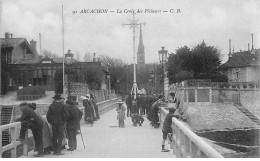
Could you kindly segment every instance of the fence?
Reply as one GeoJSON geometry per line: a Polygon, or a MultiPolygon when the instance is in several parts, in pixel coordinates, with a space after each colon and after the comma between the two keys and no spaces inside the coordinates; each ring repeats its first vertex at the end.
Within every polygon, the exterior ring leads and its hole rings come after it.
{"type": "Polygon", "coordinates": [[[2,157],[3,152],[8,151],[6,150],[11,150],[11,158],[16,158],[17,150],[17,146],[21,144],[23,144],[23,155],[28,155],[28,146],[27,142],[28,136],[28,132],[26,135],[25,141],[23,141],[23,143],[20,141],[16,141],[17,135],[18,132],[21,126],[21,124],[20,122],[16,122],[14,123],[8,124],[0,126],[0,137],[1,141],[0,142],[0,157],[2,157]],[[10,135],[10,143],[6,145],[3,146],[2,143],[2,132],[8,130],[10,135]]]}
{"type": "MultiPolygon", "coordinates": [[[[224,157],[220,154],[201,138],[198,136],[181,122],[175,118],[173,118],[172,121],[172,128],[173,134],[171,138],[171,147],[173,147],[173,152],[175,153],[177,158],[222,158],[224,157]]],[[[162,125],[168,112],[164,107],[160,107],[160,122],[162,125]]]]}

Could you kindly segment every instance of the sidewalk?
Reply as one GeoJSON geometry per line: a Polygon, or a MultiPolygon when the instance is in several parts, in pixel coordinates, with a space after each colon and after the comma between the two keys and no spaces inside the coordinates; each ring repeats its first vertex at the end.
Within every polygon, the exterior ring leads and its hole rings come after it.
{"type": "MultiPolygon", "coordinates": [[[[61,151],[66,155],[58,156],[52,155],[52,154],[44,156],[44,158],[171,158],[176,157],[171,153],[174,151],[166,152],[161,152],[161,144],[162,134],[161,129],[155,129],[150,126],[146,118],[142,127],[133,127],[130,116],[126,118],[125,122],[126,128],[117,128],[116,111],[114,109],[102,115],[101,114],[101,119],[96,122],[93,127],[90,127],[85,124],[81,126],[83,137],[85,144],[85,150],[83,146],[82,142],[81,135],[77,135],[78,149],[72,152],[65,150],[61,151]]],[[[35,152],[30,152],[28,157],[31,158],[35,152]]],[[[166,140],[166,147],[170,148],[169,147],[166,140]]]]}

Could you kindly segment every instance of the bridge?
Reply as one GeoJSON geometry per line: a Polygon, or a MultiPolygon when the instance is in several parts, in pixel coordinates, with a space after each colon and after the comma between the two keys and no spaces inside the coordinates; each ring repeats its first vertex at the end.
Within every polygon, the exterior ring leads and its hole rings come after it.
{"type": "MultiPolygon", "coordinates": [[[[215,157],[223,157],[202,139],[194,133],[180,121],[174,118],[172,126],[174,132],[170,144],[165,144],[168,149],[172,148],[170,152],[161,152],[161,147],[162,135],[161,128],[156,129],[150,126],[148,120],[144,116],[145,120],[143,126],[138,126],[136,127],[132,126],[131,118],[127,117],[125,121],[125,128],[117,128],[116,112],[115,109],[117,99],[113,99],[98,104],[101,116],[100,120],[96,121],[93,127],[88,126],[82,122],[81,124],[82,138],[81,135],[77,135],[78,148],[73,152],[65,150],[61,151],[66,155],[56,156],[51,154],[43,156],[46,158],[159,158],[190,157],[194,158],[203,157],[203,158],[208,157],[212,158],[215,157]],[[83,145],[82,139],[83,139],[85,147],[83,145]]],[[[35,153],[32,151],[28,152],[28,144],[26,141],[22,143],[16,140],[21,123],[17,122],[0,126],[0,136],[1,140],[0,145],[0,152],[1,156],[4,151],[11,150],[11,157],[16,158],[17,146],[21,144],[23,145],[23,153],[22,158],[32,158],[35,153]],[[5,131],[9,129],[10,139],[10,144],[2,146],[2,131],[5,131]]],[[[167,107],[160,107],[160,122],[162,123],[165,117],[168,112],[167,107]]],[[[82,106],[80,109],[85,110],[82,106]]]]}

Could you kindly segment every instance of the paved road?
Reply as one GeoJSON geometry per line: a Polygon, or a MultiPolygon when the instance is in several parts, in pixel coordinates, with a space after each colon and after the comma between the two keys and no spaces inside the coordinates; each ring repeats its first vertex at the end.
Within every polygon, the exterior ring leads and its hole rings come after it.
{"type": "MultiPolygon", "coordinates": [[[[85,149],[84,149],[80,135],[77,136],[78,146],[77,150],[70,152],[66,150],[61,151],[66,154],[62,156],[57,156],[50,154],[43,157],[45,158],[170,158],[174,157],[172,150],[169,152],[161,152],[161,142],[162,134],[161,129],[155,129],[150,126],[146,118],[142,127],[133,127],[131,121],[129,117],[125,120],[126,128],[117,128],[116,111],[114,109],[102,115],[101,114],[101,119],[96,122],[92,128],[84,124],[81,127],[82,132],[85,145],[85,149]]],[[[32,157],[35,152],[30,152],[28,157],[32,157]]],[[[168,144],[165,145],[169,148],[168,144]]]]}

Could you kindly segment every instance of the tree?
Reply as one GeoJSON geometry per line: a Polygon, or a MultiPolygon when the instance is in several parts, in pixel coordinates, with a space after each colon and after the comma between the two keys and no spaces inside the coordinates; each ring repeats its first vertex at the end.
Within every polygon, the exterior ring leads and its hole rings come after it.
{"type": "Polygon", "coordinates": [[[90,52],[86,52],[84,55],[83,60],[85,62],[92,62],[92,56],[90,52]]]}
{"type": "Polygon", "coordinates": [[[127,82],[128,78],[128,72],[126,63],[121,60],[122,59],[114,58],[110,57],[106,55],[99,55],[97,59],[98,61],[102,63],[103,66],[106,66],[111,75],[110,81],[111,83],[111,89],[117,89],[116,93],[124,93],[128,90],[126,88],[127,86],[128,85],[123,82],[127,82]]]}
{"type": "Polygon", "coordinates": [[[207,46],[205,42],[203,41],[202,43],[197,45],[191,50],[186,46],[179,48],[176,50],[176,54],[170,54],[168,61],[168,72],[170,83],[174,83],[189,79],[210,79],[219,80],[219,79],[215,77],[221,77],[217,70],[220,64],[220,53],[216,47],[212,46],[207,46]]]}
{"type": "Polygon", "coordinates": [[[221,61],[220,59],[220,55],[219,50],[212,46],[207,46],[205,42],[203,41],[202,43],[194,47],[192,51],[192,57],[191,57],[193,61],[189,62],[191,63],[191,70],[193,71],[194,75],[195,79],[196,78],[201,74],[207,74],[216,73],[217,69],[220,65],[221,61]]]}
{"type": "Polygon", "coordinates": [[[51,51],[44,49],[43,48],[42,54],[43,52],[43,55],[48,57],[51,58],[60,57],[56,54],[51,52],[51,51]]]}

